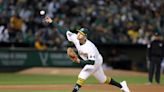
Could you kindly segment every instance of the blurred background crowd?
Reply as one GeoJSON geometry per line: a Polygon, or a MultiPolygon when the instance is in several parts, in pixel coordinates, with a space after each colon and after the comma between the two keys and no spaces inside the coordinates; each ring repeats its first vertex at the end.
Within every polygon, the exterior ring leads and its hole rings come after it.
{"type": "Polygon", "coordinates": [[[77,29],[81,27],[85,27],[89,29],[89,33],[88,38],[92,41],[97,44],[147,44],[151,39],[153,34],[156,32],[160,33],[162,36],[164,33],[164,0],[0,0],[0,42],[15,43],[24,43],[28,44],[37,48],[60,48],[66,45],[67,42],[62,35],[56,31],[57,29],[43,22],[43,17],[39,13],[40,10],[46,10],[46,15],[52,17],[56,23],[71,30],[77,29]]]}

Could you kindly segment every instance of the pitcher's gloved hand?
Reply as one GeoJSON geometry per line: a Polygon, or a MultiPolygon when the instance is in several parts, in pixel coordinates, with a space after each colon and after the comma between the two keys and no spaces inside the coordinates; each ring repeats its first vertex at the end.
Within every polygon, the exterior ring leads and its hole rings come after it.
{"type": "Polygon", "coordinates": [[[78,56],[73,49],[69,47],[68,49],[67,47],[67,54],[73,62],[78,63],[80,63],[80,58],[79,60],[78,56]]]}

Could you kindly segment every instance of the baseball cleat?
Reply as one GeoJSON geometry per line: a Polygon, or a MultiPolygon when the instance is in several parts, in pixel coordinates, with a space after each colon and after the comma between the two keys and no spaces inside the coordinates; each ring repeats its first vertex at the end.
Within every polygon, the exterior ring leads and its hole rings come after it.
{"type": "Polygon", "coordinates": [[[124,81],[120,83],[122,87],[121,90],[124,92],[130,92],[130,91],[127,85],[126,81],[124,81]]]}

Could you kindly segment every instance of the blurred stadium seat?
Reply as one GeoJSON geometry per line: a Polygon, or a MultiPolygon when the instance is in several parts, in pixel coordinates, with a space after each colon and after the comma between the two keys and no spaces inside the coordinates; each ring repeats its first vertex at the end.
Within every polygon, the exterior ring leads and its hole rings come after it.
{"type": "Polygon", "coordinates": [[[35,0],[32,2],[28,0],[0,0],[0,25],[5,26],[5,30],[8,31],[9,38],[5,41],[10,42],[27,43],[31,45],[29,46],[34,46],[35,41],[39,38],[41,42],[49,47],[54,47],[58,45],[57,47],[62,47],[65,40],[54,31],[51,30],[58,30],[41,22],[43,17],[38,14],[41,9],[46,10],[48,16],[53,17],[55,21],[69,28],[73,28],[75,26],[86,27],[90,29],[89,37],[94,43],[101,44],[147,44],[150,40],[153,32],[161,32],[163,35],[164,25],[164,17],[163,19],[164,13],[164,4],[162,0],[91,0],[87,1],[81,0],[35,0]],[[12,28],[15,26],[16,28],[12,28]]]}

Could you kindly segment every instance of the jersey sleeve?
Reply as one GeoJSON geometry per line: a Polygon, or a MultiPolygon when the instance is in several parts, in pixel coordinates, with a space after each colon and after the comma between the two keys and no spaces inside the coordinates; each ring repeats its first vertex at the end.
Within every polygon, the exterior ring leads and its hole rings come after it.
{"type": "Polygon", "coordinates": [[[76,34],[69,31],[67,31],[66,34],[68,41],[73,42],[75,44],[76,44],[78,40],[77,39],[77,35],[76,34]]]}

